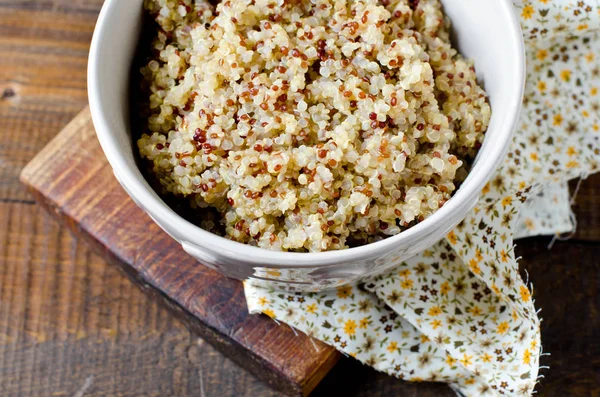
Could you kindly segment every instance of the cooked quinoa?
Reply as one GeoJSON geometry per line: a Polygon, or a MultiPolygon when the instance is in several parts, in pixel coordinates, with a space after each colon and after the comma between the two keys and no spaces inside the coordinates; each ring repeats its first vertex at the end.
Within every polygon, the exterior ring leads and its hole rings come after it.
{"type": "Polygon", "coordinates": [[[213,206],[221,215],[224,234],[229,239],[273,250],[307,252],[341,249],[378,240],[396,234],[433,214],[450,198],[482,143],[491,113],[485,92],[477,83],[474,66],[452,48],[449,38],[449,22],[437,0],[228,0],[215,7],[202,1],[146,0],[145,7],[159,25],[152,45],[153,55],[141,72],[148,90],[147,130],[137,142],[142,159],[149,160],[151,171],[167,194],[189,198],[193,212],[213,206]]]}

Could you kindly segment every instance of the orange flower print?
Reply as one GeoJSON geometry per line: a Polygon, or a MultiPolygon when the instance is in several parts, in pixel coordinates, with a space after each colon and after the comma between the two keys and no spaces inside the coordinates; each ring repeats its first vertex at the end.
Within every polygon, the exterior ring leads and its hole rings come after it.
{"type": "Polygon", "coordinates": [[[498,325],[497,329],[497,333],[500,334],[504,334],[508,331],[509,327],[508,322],[502,322],[498,325]]]}
{"type": "Polygon", "coordinates": [[[563,81],[568,82],[570,81],[571,77],[571,72],[569,69],[565,69],[560,72],[560,77],[563,81]]]}
{"type": "Polygon", "coordinates": [[[582,31],[588,29],[588,24],[581,24],[579,25],[578,25],[577,29],[578,31],[582,31]]]}
{"type": "Polygon", "coordinates": [[[528,4],[522,9],[522,13],[521,14],[522,18],[526,20],[531,19],[535,11],[533,7],[532,6],[528,4]]]}
{"type": "Polygon", "coordinates": [[[347,320],[344,325],[343,330],[346,335],[351,336],[355,335],[357,326],[356,322],[353,320],[347,320]]]}
{"type": "Polygon", "coordinates": [[[350,286],[345,286],[337,288],[337,297],[342,299],[346,299],[349,298],[352,292],[352,287],[350,286]]]}
{"type": "Polygon", "coordinates": [[[501,261],[505,263],[508,261],[508,255],[507,253],[503,248],[500,252],[501,261]]]}
{"type": "Polygon", "coordinates": [[[531,295],[529,290],[526,286],[522,285],[520,287],[520,291],[519,291],[521,298],[524,302],[526,302],[530,301],[531,297],[531,295]]]}

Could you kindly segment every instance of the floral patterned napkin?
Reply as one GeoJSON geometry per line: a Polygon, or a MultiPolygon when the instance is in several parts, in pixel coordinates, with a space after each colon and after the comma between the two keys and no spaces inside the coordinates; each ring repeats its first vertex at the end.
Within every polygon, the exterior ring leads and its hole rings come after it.
{"type": "Polygon", "coordinates": [[[540,234],[564,234],[573,230],[574,223],[567,181],[598,171],[600,159],[600,7],[599,1],[538,0],[514,3],[520,16],[527,49],[527,81],[520,126],[506,159],[484,190],[480,201],[471,214],[442,241],[386,274],[352,285],[320,293],[292,294],[260,287],[249,281],[244,284],[250,313],[261,312],[298,329],[379,370],[406,380],[447,382],[458,394],[466,396],[530,396],[537,381],[541,349],[539,322],[529,286],[521,279],[513,249],[513,239],[540,234]]]}

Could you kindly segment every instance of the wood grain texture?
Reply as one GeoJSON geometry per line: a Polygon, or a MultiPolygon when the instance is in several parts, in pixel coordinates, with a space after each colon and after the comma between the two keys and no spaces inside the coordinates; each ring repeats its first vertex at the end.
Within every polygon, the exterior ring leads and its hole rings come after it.
{"type": "MultiPolygon", "coordinates": [[[[268,397],[282,395],[261,382],[189,331],[160,305],[148,299],[112,266],[90,251],[85,244],[46,216],[18,180],[21,169],[40,150],[87,104],[85,76],[89,43],[102,0],[0,0],[0,395],[5,396],[260,396],[268,397]]],[[[577,196],[575,211],[578,218],[578,230],[572,241],[556,244],[550,252],[546,248],[549,238],[532,239],[519,242],[517,250],[535,285],[536,304],[541,308],[544,347],[553,355],[544,358],[543,364],[551,366],[540,386],[538,396],[600,396],[599,314],[598,254],[600,250],[600,176],[595,175],[584,181],[577,196]]],[[[342,359],[311,395],[316,396],[364,396],[449,397],[455,395],[443,385],[405,383],[379,373],[350,359],[342,359]]]]}

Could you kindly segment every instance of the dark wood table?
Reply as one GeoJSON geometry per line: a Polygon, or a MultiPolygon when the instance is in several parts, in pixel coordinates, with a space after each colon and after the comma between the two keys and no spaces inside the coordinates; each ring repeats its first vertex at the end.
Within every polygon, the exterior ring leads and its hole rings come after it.
{"type": "MultiPolygon", "coordinates": [[[[19,172],[30,159],[87,104],[86,87],[86,68],[89,43],[102,0],[0,0],[0,396],[273,396],[278,395],[186,329],[164,309],[149,299],[123,276],[52,220],[33,200],[19,182],[19,172]]],[[[568,242],[556,242],[552,250],[546,249],[550,238],[537,238],[518,242],[518,253],[535,286],[536,306],[541,308],[544,350],[552,353],[541,361],[551,367],[538,389],[540,396],[600,396],[600,177],[594,176],[584,182],[577,198],[578,231],[568,242]]],[[[343,359],[314,392],[314,396],[348,395],[357,396],[454,396],[445,385],[405,383],[378,373],[350,359],[343,359]]]]}

